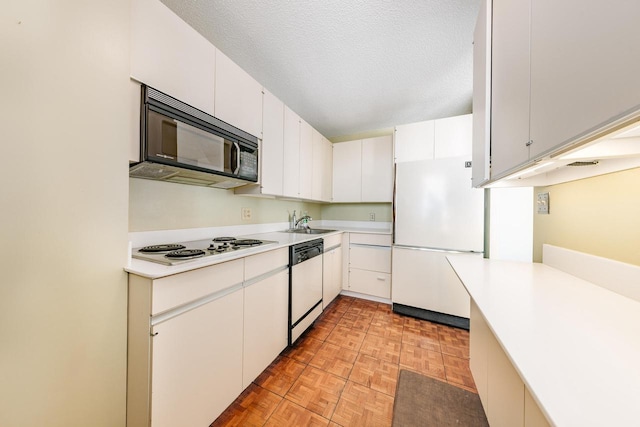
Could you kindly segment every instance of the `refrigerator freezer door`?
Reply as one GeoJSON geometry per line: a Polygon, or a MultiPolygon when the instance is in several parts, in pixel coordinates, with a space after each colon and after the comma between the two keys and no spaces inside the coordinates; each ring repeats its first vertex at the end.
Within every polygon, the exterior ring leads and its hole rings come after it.
{"type": "Polygon", "coordinates": [[[395,234],[395,244],[400,245],[451,250],[483,252],[484,209],[484,190],[471,187],[471,168],[464,167],[469,158],[465,156],[440,159],[401,163],[396,165],[395,234]]]}
{"type": "Polygon", "coordinates": [[[481,254],[454,254],[446,252],[394,247],[393,251],[392,284],[392,302],[460,317],[469,318],[470,302],[470,297],[447,260],[447,256],[481,256],[481,254]]]}

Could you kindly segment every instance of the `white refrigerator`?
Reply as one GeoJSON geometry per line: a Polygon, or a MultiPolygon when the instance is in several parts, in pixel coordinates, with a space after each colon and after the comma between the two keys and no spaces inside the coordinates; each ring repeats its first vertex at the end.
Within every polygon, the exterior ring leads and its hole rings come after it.
{"type": "Polygon", "coordinates": [[[470,160],[468,156],[398,163],[396,169],[394,208],[394,243],[392,255],[392,299],[394,311],[459,327],[468,328],[470,301],[468,294],[447,261],[446,256],[482,256],[484,244],[484,190],[472,188],[470,160]]]}

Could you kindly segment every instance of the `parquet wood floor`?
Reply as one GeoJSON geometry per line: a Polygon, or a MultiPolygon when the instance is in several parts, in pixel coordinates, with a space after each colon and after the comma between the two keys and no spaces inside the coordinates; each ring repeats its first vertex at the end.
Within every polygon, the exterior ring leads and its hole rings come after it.
{"type": "Polygon", "coordinates": [[[400,369],[408,369],[441,380],[458,387],[477,393],[469,367],[469,332],[458,329],[400,315],[392,312],[390,305],[346,296],[338,296],[309,330],[292,346],[288,348],[213,422],[212,426],[368,426],[390,426],[396,387],[400,369]]]}

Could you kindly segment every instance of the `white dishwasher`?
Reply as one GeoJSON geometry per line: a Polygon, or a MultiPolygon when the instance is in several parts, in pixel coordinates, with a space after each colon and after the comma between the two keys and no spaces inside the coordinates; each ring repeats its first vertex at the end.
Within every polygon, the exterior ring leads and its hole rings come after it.
{"type": "Polygon", "coordinates": [[[322,300],[323,292],[322,283],[323,265],[322,261],[323,245],[323,239],[318,239],[290,246],[289,305],[289,345],[293,344],[300,336],[314,321],[322,312],[322,300]]]}

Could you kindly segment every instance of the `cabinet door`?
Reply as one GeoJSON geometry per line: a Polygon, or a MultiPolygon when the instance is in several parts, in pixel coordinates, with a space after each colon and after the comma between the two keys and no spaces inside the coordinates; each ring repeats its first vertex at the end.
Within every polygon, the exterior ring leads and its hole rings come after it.
{"type": "Polygon", "coordinates": [[[493,0],[492,82],[491,93],[491,175],[493,179],[530,159],[527,144],[529,140],[529,102],[530,98],[529,81],[530,77],[529,44],[529,34],[530,0],[517,1],[503,0],[493,0]]]}
{"type": "Polygon", "coordinates": [[[270,364],[287,345],[288,311],[288,281],[289,275],[287,269],[251,285],[244,289],[244,340],[243,363],[243,388],[245,388],[270,364]]]}
{"type": "Polygon", "coordinates": [[[323,307],[326,308],[336,297],[342,289],[342,247],[337,247],[323,254],[323,307]]]}
{"type": "Polygon", "coordinates": [[[351,291],[388,299],[391,295],[391,274],[351,268],[349,270],[349,290],[351,291]]]}
{"type": "Polygon", "coordinates": [[[262,138],[262,86],[246,72],[221,52],[217,49],[215,68],[215,116],[224,121],[259,138],[262,138]]]}
{"type": "Polygon", "coordinates": [[[492,338],[492,333],[477,305],[472,299],[470,310],[470,358],[469,362],[470,368],[478,393],[486,414],[488,414],[489,410],[487,397],[488,389],[488,340],[492,338]]]}
{"type": "Polygon", "coordinates": [[[524,427],[524,395],[525,389],[524,384],[502,348],[492,333],[487,338],[487,356],[488,366],[487,403],[488,409],[487,416],[489,424],[496,427],[524,427]]]}
{"type": "Polygon", "coordinates": [[[131,75],[134,79],[153,87],[214,116],[214,85],[216,49],[212,44],[170,10],[167,6],[156,0],[133,0],[131,7],[131,75]]]}
{"type": "Polygon", "coordinates": [[[443,158],[466,156],[471,160],[472,144],[472,114],[457,116],[435,120],[434,126],[435,130],[435,137],[434,158],[438,159],[443,158]]]}
{"type": "Polygon", "coordinates": [[[350,267],[355,268],[386,273],[391,273],[391,247],[377,246],[359,246],[352,243],[350,249],[350,267]]]}
{"type": "MultiPolygon", "coordinates": [[[[396,303],[466,318],[470,316],[470,299],[469,295],[446,259],[451,253],[412,249],[406,249],[394,247],[393,252],[392,278],[394,283],[392,301],[396,303]]],[[[475,255],[459,255],[463,256],[477,256],[475,255]]]]}
{"type": "Polygon", "coordinates": [[[263,101],[263,135],[260,153],[261,161],[261,175],[260,180],[263,194],[275,195],[279,196],[283,195],[284,140],[284,104],[277,98],[265,89],[263,101]]]}
{"type": "Polygon", "coordinates": [[[284,161],[283,176],[283,196],[299,198],[299,191],[300,187],[299,183],[300,175],[300,119],[297,114],[285,105],[284,108],[284,152],[283,157],[284,161]]]}
{"type": "Polygon", "coordinates": [[[300,150],[299,154],[300,174],[300,187],[299,192],[301,198],[308,199],[312,198],[313,166],[313,128],[305,121],[301,119],[300,122],[300,150]]]}
{"type": "Polygon", "coordinates": [[[395,152],[395,163],[421,160],[433,159],[434,153],[435,132],[434,121],[423,121],[414,123],[396,126],[394,138],[395,152]]]}
{"type": "Polygon", "coordinates": [[[472,183],[474,187],[481,185],[490,179],[490,117],[491,95],[491,30],[492,0],[483,0],[476,23],[474,34],[473,58],[473,120],[472,183]]]}
{"type": "Polygon", "coordinates": [[[371,138],[362,140],[362,181],[361,198],[362,202],[391,202],[393,189],[393,157],[392,136],[383,136],[381,137],[371,138]]]}
{"type": "Polygon", "coordinates": [[[598,128],[631,111],[640,108],[640,57],[637,53],[640,40],[640,1],[618,0],[599,2],[537,0],[532,3],[531,14],[531,140],[531,156],[537,157],[578,137],[598,128]]]}
{"type": "Polygon", "coordinates": [[[323,137],[323,145],[324,167],[322,186],[322,195],[321,200],[329,203],[332,199],[333,169],[333,144],[327,139],[323,137]]]}
{"type": "Polygon", "coordinates": [[[324,143],[322,135],[317,130],[313,129],[312,132],[312,192],[311,199],[321,201],[323,194],[323,179],[325,171],[324,162],[325,164],[324,143]]]}
{"type": "Polygon", "coordinates": [[[242,353],[243,291],[241,289],[230,294],[173,318],[154,327],[152,369],[152,393],[151,416],[154,427],[185,425],[209,425],[242,392],[242,353]]]}
{"type": "Polygon", "coordinates": [[[357,140],[334,144],[333,153],[333,202],[361,202],[361,197],[362,167],[361,163],[362,153],[361,149],[362,145],[361,140],[357,140]]]}

